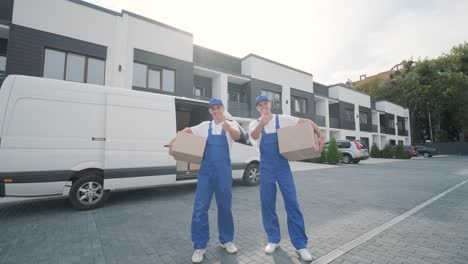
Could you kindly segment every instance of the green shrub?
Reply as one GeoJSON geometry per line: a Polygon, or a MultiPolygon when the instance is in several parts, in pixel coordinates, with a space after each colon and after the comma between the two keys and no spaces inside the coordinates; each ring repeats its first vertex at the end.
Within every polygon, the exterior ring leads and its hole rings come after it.
{"type": "Polygon", "coordinates": [[[371,149],[370,156],[373,158],[381,158],[382,156],[381,157],[381,152],[379,148],[376,143],[373,143],[371,149]]]}
{"type": "Polygon", "coordinates": [[[395,158],[396,155],[395,150],[395,146],[389,145],[391,144],[386,144],[383,150],[382,151],[382,158],[385,158],[390,159],[395,158]]]}
{"type": "Polygon", "coordinates": [[[342,154],[339,152],[338,147],[338,146],[335,139],[333,137],[330,142],[330,143],[326,157],[327,162],[331,164],[335,164],[339,163],[342,159],[342,154]]]}
{"type": "Polygon", "coordinates": [[[400,143],[396,146],[395,151],[395,155],[397,159],[406,159],[408,158],[408,154],[406,152],[404,148],[404,145],[401,143],[400,143]]]}

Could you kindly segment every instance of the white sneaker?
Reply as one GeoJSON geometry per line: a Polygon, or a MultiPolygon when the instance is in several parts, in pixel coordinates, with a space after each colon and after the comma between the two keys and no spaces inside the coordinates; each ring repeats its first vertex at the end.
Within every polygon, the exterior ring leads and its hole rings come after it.
{"type": "Polygon", "coordinates": [[[197,249],[199,250],[195,250],[194,253],[192,257],[192,262],[195,263],[200,263],[202,262],[204,258],[204,253],[205,255],[206,251],[205,249],[197,249]]]}
{"type": "Polygon", "coordinates": [[[238,250],[234,243],[230,242],[228,242],[224,244],[219,243],[221,247],[226,249],[227,252],[233,254],[237,253],[238,250]]]}
{"type": "Polygon", "coordinates": [[[279,246],[279,244],[272,243],[268,243],[266,247],[265,248],[265,253],[270,254],[274,253],[275,251],[279,246]]]}
{"type": "Polygon", "coordinates": [[[305,247],[304,249],[300,249],[296,251],[298,252],[300,256],[303,261],[308,261],[308,262],[313,260],[312,256],[305,247]]]}

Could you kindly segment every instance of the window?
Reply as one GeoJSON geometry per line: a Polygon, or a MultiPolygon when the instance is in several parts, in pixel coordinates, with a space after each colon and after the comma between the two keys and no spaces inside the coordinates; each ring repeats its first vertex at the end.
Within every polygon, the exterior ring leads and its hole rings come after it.
{"type": "Polygon", "coordinates": [[[55,79],[59,79],[63,80],[64,78],[65,61],[66,53],[48,49],[45,50],[44,69],[43,76],[46,77],[55,79]]]}
{"type": "Polygon", "coordinates": [[[69,52],[61,51],[50,49],[45,49],[45,52],[43,68],[43,77],[55,79],[72,81],[86,83],[90,83],[104,85],[105,75],[105,61],[103,60],[69,52]]]}
{"type": "Polygon", "coordinates": [[[105,81],[104,79],[105,73],[105,64],[103,60],[96,59],[92,58],[88,58],[88,62],[87,73],[88,83],[92,83],[102,85],[104,85],[105,81]]]}
{"type": "Polygon", "coordinates": [[[70,54],[68,54],[67,59],[66,72],[65,79],[69,81],[82,82],[84,82],[84,75],[85,57],[80,55],[70,54]]]}
{"type": "Polygon", "coordinates": [[[395,126],[394,119],[389,119],[388,122],[388,127],[391,128],[395,128],[395,126]]]}
{"type": "Polygon", "coordinates": [[[6,57],[4,55],[0,55],[0,80],[4,78],[5,77],[6,63],[6,57]]]}
{"type": "MultiPolygon", "coordinates": [[[[175,89],[175,71],[161,68],[161,67],[134,62],[133,69],[133,80],[132,82],[134,87],[150,89],[163,91],[171,93],[174,93],[175,89]]],[[[196,90],[194,90],[194,94],[196,95],[196,90]]]]}
{"type": "Polygon", "coordinates": [[[2,55],[0,55],[0,71],[5,71],[6,67],[6,56],[2,55]]]}
{"type": "Polygon", "coordinates": [[[398,126],[398,129],[403,130],[404,128],[403,122],[401,120],[397,121],[398,125],[397,123],[398,126]]]}
{"type": "Polygon", "coordinates": [[[368,124],[368,113],[366,112],[360,112],[359,116],[360,122],[360,124],[368,124]]]}
{"type": "Polygon", "coordinates": [[[282,94],[271,91],[266,90],[262,90],[260,94],[268,97],[270,101],[272,106],[272,110],[280,110],[282,109],[281,96],[281,95],[282,94]]]}
{"type": "Polygon", "coordinates": [[[345,109],[345,120],[347,121],[354,122],[354,110],[349,109],[345,109]]]}
{"type": "Polygon", "coordinates": [[[149,69],[148,70],[148,88],[161,90],[161,72],[157,70],[149,69]]]}
{"type": "Polygon", "coordinates": [[[291,104],[292,112],[301,113],[307,113],[307,99],[305,98],[292,96],[291,99],[291,104]]]}
{"type": "Polygon", "coordinates": [[[205,95],[205,89],[201,87],[194,87],[194,95],[200,97],[204,97],[205,95]]]}

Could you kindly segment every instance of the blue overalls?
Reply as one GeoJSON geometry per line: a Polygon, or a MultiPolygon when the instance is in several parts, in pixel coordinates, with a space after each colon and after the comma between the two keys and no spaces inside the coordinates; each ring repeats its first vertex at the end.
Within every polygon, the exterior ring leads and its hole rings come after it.
{"type": "MultiPolygon", "coordinates": [[[[297,249],[302,249],[307,247],[307,237],[305,233],[304,220],[297,201],[295,185],[288,161],[279,152],[278,138],[277,133],[266,133],[263,127],[260,145],[260,194],[262,210],[263,225],[268,237],[268,242],[278,244],[281,238],[278,217],[276,213],[276,194],[277,190],[276,183],[277,181],[282,194],[287,214],[287,222],[290,239],[293,245],[297,249]]],[[[276,125],[276,129],[279,129],[279,119],[277,114],[275,119],[276,125]]]]}
{"type": "Polygon", "coordinates": [[[218,220],[219,240],[222,244],[233,241],[234,227],[231,209],[232,185],[232,173],[231,162],[229,152],[229,147],[224,128],[220,135],[212,135],[212,120],[209,124],[207,143],[205,147],[204,154],[199,173],[194,205],[193,209],[191,229],[192,242],[194,243],[194,249],[205,249],[209,238],[209,225],[208,214],[213,194],[215,193],[218,215],[218,220]]]}

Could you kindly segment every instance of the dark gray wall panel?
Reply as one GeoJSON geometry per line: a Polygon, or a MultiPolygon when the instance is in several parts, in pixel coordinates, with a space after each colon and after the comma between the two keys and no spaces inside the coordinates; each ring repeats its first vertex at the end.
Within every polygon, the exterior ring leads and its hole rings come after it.
{"type": "Polygon", "coordinates": [[[314,93],[328,97],[329,95],[329,91],[328,87],[322,84],[314,82],[314,87],[313,85],[314,93]]]}
{"type": "Polygon", "coordinates": [[[14,2],[13,0],[1,0],[0,3],[0,23],[7,23],[12,21],[13,6],[14,2]]]}
{"type": "Polygon", "coordinates": [[[103,59],[105,60],[107,55],[107,47],[88,42],[50,33],[12,24],[10,27],[10,36],[8,44],[8,49],[6,70],[7,74],[18,74],[36,76],[42,77],[43,68],[44,52],[45,47],[52,48],[72,52],[103,59]]]}
{"type": "MultiPolygon", "coordinates": [[[[300,90],[292,88],[291,87],[290,92],[291,96],[295,96],[305,98],[307,99],[307,112],[306,114],[293,112],[293,109],[291,109],[291,115],[303,118],[312,119],[310,120],[315,120],[315,107],[314,94],[300,90]]],[[[290,108],[292,108],[292,98],[288,99],[290,108]]]]}
{"type": "Polygon", "coordinates": [[[223,71],[241,74],[241,60],[238,58],[209,49],[200,46],[194,45],[193,52],[193,60],[196,65],[206,66],[219,69],[223,71]]]}
{"type": "Polygon", "coordinates": [[[193,89],[193,64],[189,62],[184,61],[174,58],[155,53],[150,52],[138,49],[134,49],[134,61],[157,66],[164,68],[175,70],[176,74],[175,87],[175,95],[179,96],[183,96],[191,98],[194,98],[193,89]]]}

